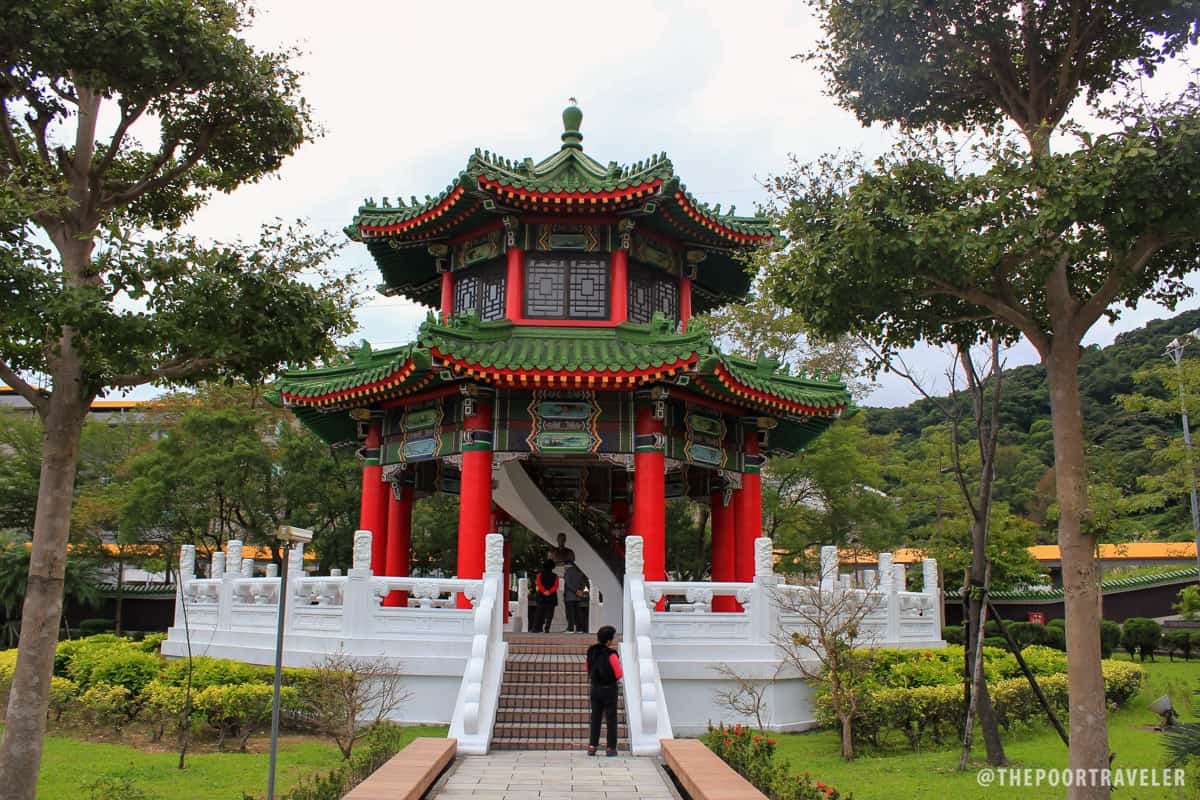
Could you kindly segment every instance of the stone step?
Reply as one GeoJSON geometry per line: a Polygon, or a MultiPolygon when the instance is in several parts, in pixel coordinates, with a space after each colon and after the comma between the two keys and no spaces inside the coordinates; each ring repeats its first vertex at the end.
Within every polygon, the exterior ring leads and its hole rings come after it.
{"type": "MultiPolygon", "coordinates": [[[[502,703],[497,712],[497,723],[519,723],[523,725],[536,725],[542,723],[555,723],[586,726],[590,721],[590,708],[581,709],[577,708],[506,708],[502,703]]],[[[619,705],[617,717],[619,722],[624,723],[624,707],[619,705]]]]}
{"type": "Polygon", "coordinates": [[[510,670],[506,669],[503,676],[504,683],[521,684],[567,685],[572,686],[588,686],[588,675],[581,670],[510,670]]]}
{"type": "Polygon", "coordinates": [[[499,708],[504,709],[518,708],[541,709],[586,710],[590,709],[590,700],[586,694],[559,695],[549,694],[522,694],[511,692],[502,692],[499,701],[499,708]]]}
{"type": "MultiPolygon", "coordinates": [[[[493,731],[493,739],[529,738],[534,737],[553,740],[570,739],[586,736],[587,726],[572,722],[550,722],[543,719],[536,719],[525,722],[496,722],[493,731]]],[[[618,738],[625,738],[627,734],[626,724],[622,722],[618,726],[618,738]]]]}
{"type": "MultiPolygon", "coordinates": [[[[492,749],[500,751],[511,751],[528,750],[532,751],[551,750],[573,750],[586,751],[588,744],[586,735],[582,738],[567,740],[554,740],[534,738],[529,738],[502,740],[493,739],[491,745],[492,749]]],[[[630,749],[628,741],[618,740],[618,750],[627,753],[630,749]]],[[[603,757],[605,742],[602,731],[601,743],[598,749],[599,757],[603,757]]]]}

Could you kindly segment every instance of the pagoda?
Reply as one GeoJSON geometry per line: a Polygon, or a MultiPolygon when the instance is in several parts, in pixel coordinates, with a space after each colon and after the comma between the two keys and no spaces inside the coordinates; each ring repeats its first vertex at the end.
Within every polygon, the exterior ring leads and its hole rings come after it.
{"type": "MultiPolygon", "coordinates": [[[[584,152],[580,109],[573,104],[563,111],[562,146],[548,158],[515,160],[477,150],[445,190],[424,200],[365,202],[345,232],[371,252],[383,281],[378,289],[434,308],[411,344],[377,350],[365,343],[336,365],[283,372],[276,385],[281,402],[329,445],[358,447],[362,460],[361,528],[372,532],[371,568],[375,575],[408,575],[413,499],[439,491],[459,495],[457,578],[479,578],[484,570],[484,536],[517,520],[551,543],[562,532],[595,586],[619,596],[622,537],[643,536],[646,580],[665,580],[665,500],[683,496],[711,505],[713,582],[749,581],[754,576],[754,544],[762,529],[761,469],[768,454],[799,452],[844,412],[849,400],[845,384],[789,375],[766,357],[750,360],[722,353],[696,314],[742,300],[751,284],[741,256],[776,236],[767,219],[723,213],[689,194],[665,153],[628,165],[599,162],[584,152]],[[554,512],[568,503],[581,511],[571,524],[554,512]]],[[[712,610],[737,611],[733,597],[722,597],[712,610]]],[[[619,609],[600,620],[619,624],[619,609]]],[[[404,602],[394,591],[388,604],[404,602]]]]}

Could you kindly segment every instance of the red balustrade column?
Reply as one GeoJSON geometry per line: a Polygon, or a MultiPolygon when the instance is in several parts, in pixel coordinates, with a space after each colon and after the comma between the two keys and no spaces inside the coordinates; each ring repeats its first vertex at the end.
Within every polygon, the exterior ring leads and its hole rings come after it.
{"type": "MultiPolygon", "coordinates": [[[[710,517],[712,533],[712,566],[711,573],[713,582],[735,582],[735,553],[734,548],[735,526],[735,509],[732,493],[727,499],[725,491],[722,487],[710,493],[711,509],[710,517]]],[[[731,612],[738,610],[735,598],[727,595],[713,597],[713,611],[731,612]]]]}
{"type": "MultiPolygon", "coordinates": [[[[474,400],[474,414],[465,417],[461,477],[457,563],[457,576],[463,579],[477,579],[482,577],[485,557],[485,538],[490,526],[492,507],[492,410],[489,403],[474,400]]],[[[457,605],[461,608],[471,608],[470,602],[460,594],[457,605]]]]}
{"type": "Polygon", "coordinates": [[[635,425],[634,489],[632,523],[630,533],[643,537],[645,579],[652,581],[665,580],[665,464],[663,430],[663,421],[654,417],[654,401],[638,404],[635,425]]]}
{"type": "MultiPolygon", "coordinates": [[[[401,483],[390,492],[387,525],[386,576],[406,576],[410,575],[411,553],[411,533],[413,502],[413,489],[404,479],[408,476],[401,476],[401,483]]],[[[398,590],[388,593],[383,605],[405,607],[407,604],[408,592],[398,590]]]]}
{"type": "Polygon", "coordinates": [[[760,472],[760,453],[758,433],[756,428],[745,431],[744,446],[745,464],[742,476],[742,488],[735,493],[736,530],[734,548],[735,580],[739,582],[751,582],[755,576],[754,540],[762,535],[761,477],[760,472]]]}
{"type": "Polygon", "coordinates": [[[454,281],[452,272],[448,269],[441,275],[441,312],[443,321],[448,320],[453,312],[453,303],[454,281]]]}
{"type": "Polygon", "coordinates": [[[505,315],[508,320],[516,321],[522,318],[524,287],[524,254],[521,248],[513,247],[508,250],[507,257],[507,262],[505,294],[505,315]]]}
{"type": "Polygon", "coordinates": [[[692,282],[690,278],[682,277],[679,283],[679,300],[680,322],[685,332],[692,315],[692,282]]]}
{"type": "Polygon", "coordinates": [[[628,321],[628,253],[624,250],[618,249],[611,252],[611,319],[613,324],[628,321]]]}

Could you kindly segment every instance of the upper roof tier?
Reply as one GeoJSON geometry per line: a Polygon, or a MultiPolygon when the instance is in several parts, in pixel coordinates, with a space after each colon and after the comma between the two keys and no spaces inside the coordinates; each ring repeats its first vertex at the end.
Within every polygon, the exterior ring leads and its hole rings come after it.
{"type": "Polygon", "coordinates": [[[438,294],[438,259],[446,256],[448,245],[507,217],[511,226],[531,217],[555,217],[564,222],[607,219],[614,224],[628,219],[637,229],[703,254],[694,280],[697,312],[743,297],[751,279],[736,255],[772,238],[776,233],[764,217],[744,217],[700,202],[687,191],[664,152],[630,165],[599,162],[584,152],[580,130],[582,112],[573,104],[563,111],[562,145],[558,151],[537,163],[532,159],[514,160],[476,149],[464,169],[439,195],[424,200],[366,201],[345,231],[353,240],[366,242],[384,278],[384,292],[405,296],[428,305],[436,305],[438,294]]]}

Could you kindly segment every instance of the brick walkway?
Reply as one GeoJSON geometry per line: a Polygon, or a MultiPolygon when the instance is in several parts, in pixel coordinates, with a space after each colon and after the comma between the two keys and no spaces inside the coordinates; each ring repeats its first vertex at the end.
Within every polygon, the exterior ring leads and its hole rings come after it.
{"type": "Polygon", "coordinates": [[[600,800],[679,800],[678,794],[654,758],[623,755],[611,758],[603,756],[589,757],[583,752],[557,751],[522,751],[518,752],[494,752],[486,756],[467,756],[458,758],[448,774],[429,795],[431,800],[600,800]]]}

